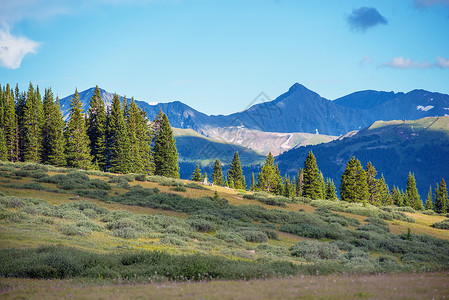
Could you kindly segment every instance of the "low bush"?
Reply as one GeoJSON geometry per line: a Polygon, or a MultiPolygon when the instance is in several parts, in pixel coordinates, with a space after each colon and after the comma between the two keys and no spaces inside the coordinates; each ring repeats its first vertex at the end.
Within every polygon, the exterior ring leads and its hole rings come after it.
{"type": "Polygon", "coordinates": [[[144,174],[139,174],[135,175],[135,180],[138,181],[145,182],[146,180],[146,175],[144,174]]]}
{"type": "Polygon", "coordinates": [[[111,186],[106,182],[102,180],[96,179],[90,179],[84,172],[76,171],[72,171],[65,175],[61,174],[56,175],[52,176],[46,176],[37,180],[40,182],[51,183],[58,185],[56,187],[66,190],[98,189],[109,190],[111,189],[111,186]]]}
{"type": "Polygon", "coordinates": [[[259,243],[263,243],[268,241],[268,237],[265,232],[259,231],[255,231],[245,230],[239,233],[244,237],[247,242],[259,243]]]}
{"type": "Polygon", "coordinates": [[[108,192],[104,190],[97,189],[95,190],[75,190],[74,193],[82,197],[97,199],[102,200],[106,200],[108,197],[108,192]]]}
{"type": "Polygon", "coordinates": [[[190,182],[192,183],[189,183],[185,184],[185,187],[193,189],[204,190],[208,190],[208,188],[203,185],[196,183],[190,182]]]}
{"type": "Polygon", "coordinates": [[[305,223],[301,223],[297,224],[283,224],[281,227],[281,231],[282,231],[295,234],[300,236],[317,239],[320,239],[325,237],[327,232],[325,229],[318,227],[305,223]]]}
{"type": "Polygon", "coordinates": [[[114,230],[112,233],[113,236],[128,239],[134,239],[139,237],[140,236],[138,232],[135,228],[129,227],[122,227],[114,230]]]}
{"type": "Polygon", "coordinates": [[[291,255],[294,256],[301,257],[307,260],[312,260],[312,261],[320,259],[338,259],[338,251],[339,249],[337,245],[330,243],[326,242],[310,241],[301,241],[296,244],[290,248],[291,255]]]}
{"type": "Polygon", "coordinates": [[[76,224],[66,224],[68,225],[64,225],[61,229],[61,231],[64,235],[73,236],[85,236],[92,233],[92,230],[84,226],[76,224]]]}
{"type": "Polygon", "coordinates": [[[444,229],[449,230],[449,219],[446,219],[440,222],[437,222],[432,225],[432,227],[440,229],[444,229]]]}
{"type": "Polygon", "coordinates": [[[428,215],[432,215],[430,216],[436,215],[436,212],[432,210],[429,209],[427,210],[422,211],[422,213],[428,215]]]}
{"type": "Polygon", "coordinates": [[[189,221],[191,227],[195,230],[201,232],[211,232],[216,230],[216,225],[213,223],[209,221],[202,219],[193,219],[189,221]]]}

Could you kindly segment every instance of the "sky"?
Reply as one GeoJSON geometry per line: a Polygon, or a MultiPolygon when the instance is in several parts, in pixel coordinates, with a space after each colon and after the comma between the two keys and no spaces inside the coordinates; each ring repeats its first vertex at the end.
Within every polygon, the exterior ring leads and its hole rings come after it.
{"type": "Polygon", "coordinates": [[[449,94],[449,0],[397,0],[393,1],[335,0],[127,0],[0,0],[0,84],[19,84],[20,90],[26,90],[31,81],[42,89],[50,87],[61,99],[77,90],[82,91],[96,85],[108,91],[147,102],[167,102],[179,100],[206,114],[227,114],[245,109],[262,91],[272,100],[287,91],[290,86],[297,82],[331,100],[359,90],[373,90],[407,92],[417,88],[449,94]]]}

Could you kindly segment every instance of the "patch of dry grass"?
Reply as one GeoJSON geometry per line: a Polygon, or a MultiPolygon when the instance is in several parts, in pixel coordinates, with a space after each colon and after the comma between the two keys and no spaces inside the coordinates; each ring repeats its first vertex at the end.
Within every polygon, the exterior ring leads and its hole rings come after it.
{"type": "Polygon", "coordinates": [[[240,281],[218,281],[186,283],[128,284],[115,284],[107,283],[103,285],[67,280],[38,280],[7,278],[0,279],[0,295],[2,299],[60,299],[64,298],[79,299],[216,299],[353,299],[357,298],[378,299],[442,299],[449,295],[449,273],[425,273],[423,274],[368,275],[361,275],[305,276],[283,279],[240,281]]]}

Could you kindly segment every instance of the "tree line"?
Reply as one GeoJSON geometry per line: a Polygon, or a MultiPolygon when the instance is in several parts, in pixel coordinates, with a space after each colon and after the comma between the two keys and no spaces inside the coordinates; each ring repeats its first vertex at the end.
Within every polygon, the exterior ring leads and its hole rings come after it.
{"type": "Polygon", "coordinates": [[[64,167],[91,169],[119,173],[137,173],[152,174],[175,178],[179,178],[178,154],[173,134],[168,118],[161,110],[152,123],[148,119],[144,110],[139,108],[132,97],[130,102],[126,98],[121,102],[118,94],[114,95],[111,106],[107,108],[97,85],[91,100],[87,113],[83,112],[80,97],[77,90],[71,100],[68,120],[64,121],[58,97],[55,98],[51,89],[45,89],[43,99],[37,85],[35,89],[30,82],[27,92],[20,92],[17,84],[13,91],[8,84],[0,88],[0,160],[41,163],[64,167]]]}

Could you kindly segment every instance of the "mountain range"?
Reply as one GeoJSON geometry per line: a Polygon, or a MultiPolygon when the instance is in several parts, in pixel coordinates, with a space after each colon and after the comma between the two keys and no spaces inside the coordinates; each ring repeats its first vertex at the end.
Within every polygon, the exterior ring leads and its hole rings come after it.
{"type": "MultiPolygon", "coordinates": [[[[166,113],[172,126],[183,129],[192,129],[206,137],[214,139],[220,142],[231,143],[251,149],[263,155],[271,151],[276,155],[302,145],[313,144],[330,141],[350,131],[362,129],[379,120],[393,120],[416,119],[431,116],[443,116],[449,113],[449,95],[420,90],[416,90],[406,93],[383,92],[370,90],[355,92],[332,101],[324,98],[296,82],[289,90],[272,101],[267,101],[267,97],[259,97],[259,101],[244,111],[227,115],[206,115],[179,101],[153,104],[136,100],[138,106],[145,110],[151,121],[161,109],[166,113]],[[314,137],[310,134],[321,134],[314,137]]],[[[95,88],[91,88],[79,93],[85,112],[87,110],[95,88]]],[[[67,118],[72,94],[60,100],[63,113],[67,118]]],[[[113,94],[100,88],[102,97],[108,106],[112,103],[113,94]]]]}

